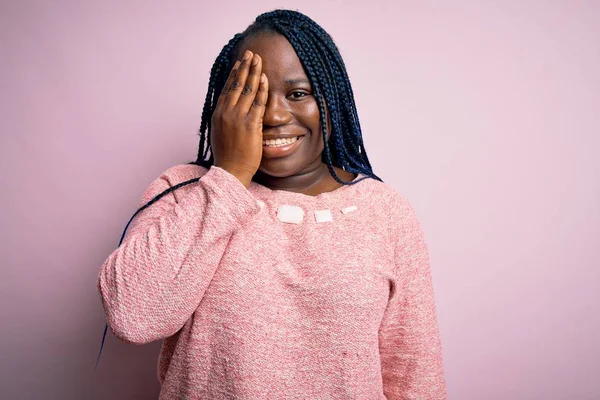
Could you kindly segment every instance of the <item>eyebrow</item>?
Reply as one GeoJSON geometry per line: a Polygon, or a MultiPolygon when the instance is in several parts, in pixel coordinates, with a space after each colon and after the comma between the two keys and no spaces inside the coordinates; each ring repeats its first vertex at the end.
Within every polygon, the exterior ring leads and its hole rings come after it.
{"type": "Polygon", "coordinates": [[[299,84],[301,83],[310,84],[309,80],[305,78],[297,78],[293,79],[288,79],[284,80],[284,83],[291,85],[299,84]]]}

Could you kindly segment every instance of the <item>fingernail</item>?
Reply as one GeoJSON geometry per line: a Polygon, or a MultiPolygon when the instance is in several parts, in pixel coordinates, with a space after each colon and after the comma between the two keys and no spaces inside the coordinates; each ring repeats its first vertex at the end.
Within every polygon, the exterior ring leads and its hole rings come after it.
{"type": "Polygon", "coordinates": [[[266,75],[263,73],[262,73],[260,78],[260,82],[263,83],[264,83],[266,79],[266,75]]]}
{"type": "Polygon", "coordinates": [[[249,59],[251,54],[249,50],[246,50],[243,57],[243,60],[247,60],[249,59]]]}
{"type": "Polygon", "coordinates": [[[257,65],[259,60],[259,56],[257,55],[255,55],[253,60],[252,63],[253,66],[257,65]]]}

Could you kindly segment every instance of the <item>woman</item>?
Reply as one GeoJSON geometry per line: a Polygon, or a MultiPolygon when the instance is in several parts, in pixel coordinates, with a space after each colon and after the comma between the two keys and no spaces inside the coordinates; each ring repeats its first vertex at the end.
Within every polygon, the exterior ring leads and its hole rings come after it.
{"type": "Polygon", "coordinates": [[[141,344],[163,339],[158,368],[162,399],[445,399],[446,395],[440,343],[427,250],[422,231],[407,200],[373,174],[363,143],[351,87],[341,56],[329,35],[311,19],[295,11],[278,10],[260,15],[246,31],[237,35],[224,47],[213,66],[201,123],[198,159],[193,163],[170,168],[149,186],[121,246],[106,259],[99,276],[98,287],[112,332],[123,341],[141,344]]]}

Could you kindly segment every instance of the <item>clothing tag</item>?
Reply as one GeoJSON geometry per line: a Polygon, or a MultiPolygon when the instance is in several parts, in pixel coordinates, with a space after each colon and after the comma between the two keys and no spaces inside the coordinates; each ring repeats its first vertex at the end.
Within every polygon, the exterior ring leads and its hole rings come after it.
{"type": "Polygon", "coordinates": [[[340,211],[344,214],[347,214],[353,211],[357,210],[357,206],[350,206],[348,207],[344,208],[340,211]]]}
{"type": "Polygon", "coordinates": [[[279,205],[277,216],[280,221],[288,223],[300,224],[303,220],[304,216],[304,210],[298,206],[284,205],[279,205]]]}
{"type": "Polygon", "coordinates": [[[332,215],[330,209],[325,209],[327,210],[320,210],[314,211],[315,218],[317,223],[324,222],[329,222],[333,221],[332,215]]]}
{"type": "Polygon", "coordinates": [[[265,203],[263,201],[259,200],[257,200],[257,202],[259,206],[261,209],[265,207],[265,203]]]}

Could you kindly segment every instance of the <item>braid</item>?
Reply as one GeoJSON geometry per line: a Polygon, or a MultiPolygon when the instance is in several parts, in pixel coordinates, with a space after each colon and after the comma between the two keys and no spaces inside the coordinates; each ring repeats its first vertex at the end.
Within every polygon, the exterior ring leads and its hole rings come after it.
{"type": "MultiPolygon", "coordinates": [[[[342,153],[340,155],[342,160],[350,159],[354,165],[366,165],[370,168],[370,163],[361,156],[360,148],[362,145],[360,125],[359,125],[355,107],[351,87],[349,93],[346,89],[345,82],[349,83],[343,64],[339,65],[333,61],[327,64],[331,66],[328,76],[332,76],[336,79],[332,84],[334,95],[339,102],[342,108],[342,112],[335,114],[339,117],[333,122],[342,134],[346,134],[344,138],[340,135],[333,136],[335,148],[342,153]],[[341,140],[348,140],[351,148],[357,149],[353,152],[350,152],[341,140]],[[356,129],[359,135],[347,135],[355,129],[356,129]],[[337,89],[339,87],[344,94],[340,96],[337,89]]],[[[323,53],[326,59],[335,56],[323,43],[315,39],[314,44],[317,51],[323,53]]],[[[336,109],[338,104],[336,101],[336,109]]],[[[339,57],[340,62],[342,57],[339,57]]],[[[327,103],[329,106],[329,99],[327,103]]]]}

